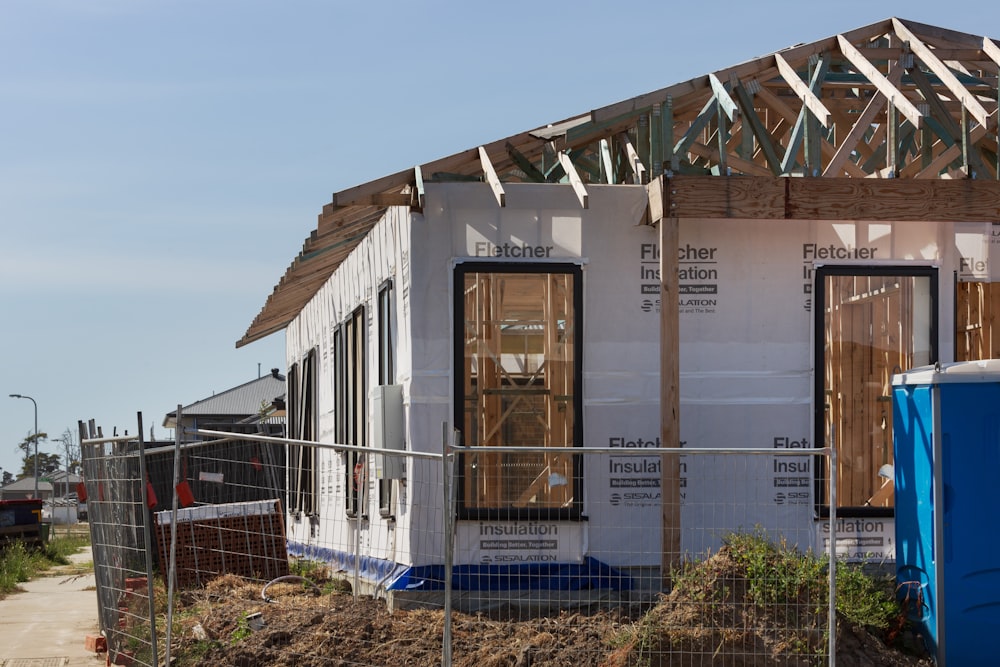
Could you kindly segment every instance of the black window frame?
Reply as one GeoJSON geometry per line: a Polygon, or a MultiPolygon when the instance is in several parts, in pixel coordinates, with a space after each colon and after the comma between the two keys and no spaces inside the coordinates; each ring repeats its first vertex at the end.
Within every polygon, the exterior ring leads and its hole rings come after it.
{"type": "MultiPolygon", "coordinates": [[[[823,448],[827,438],[825,413],[826,407],[825,391],[826,383],[825,344],[826,308],[825,279],[829,276],[890,276],[925,277],[929,279],[930,315],[930,365],[939,361],[940,300],[939,285],[939,270],[936,266],[895,264],[887,265],[848,265],[817,265],[814,270],[813,297],[813,350],[814,358],[813,435],[815,448],[823,448]]],[[[828,518],[830,513],[827,482],[829,473],[825,456],[817,456],[814,481],[815,513],[818,518],[828,518]]],[[[837,506],[837,517],[895,517],[894,507],[837,506]]]]}
{"type": "MultiPolygon", "coordinates": [[[[583,340],[584,322],[583,269],[578,263],[459,262],[454,269],[453,311],[454,391],[453,418],[463,444],[470,444],[464,433],[466,401],[464,386],[465,345],[464,338],[464,287],[466,274],[472,273],[545,274],[563,274],[572,276],[573,286],[573,389],[572,403],[574,414],[572,449],[582,448],[584,441],[583,396],[583,340]]],[[[583,458],[579,453],[573,456],[573,479],[574,497],[569,507],[488,508],[467,506],[464,499],[465,475],[465,455],[460,453],[455,484],[457,500],[456,504],[457,518],[463,520],[554,521],[564,520],[575,521],[585,520],[583,513],[584,481],[583,458]]]]}
{"type": "MultiPolygon", "coordinates": [[[[393,385],[396,380],[396,350],[398,339],[398,329],[396,313],[396,298],[393,279],[389,278],[378,287],[376,302],[376,325],[378,329],[378,382],[380,386],[393,385]]],[[[393,493],[395,486],[392,479],[377,479],[377,488],[380,516],[394,520],[393,511],[393,493]]]]}

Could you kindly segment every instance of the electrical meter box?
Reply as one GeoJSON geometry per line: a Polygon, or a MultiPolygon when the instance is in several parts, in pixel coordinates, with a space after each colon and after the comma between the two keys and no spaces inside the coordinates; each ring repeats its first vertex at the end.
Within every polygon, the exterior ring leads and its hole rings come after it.
{"type": "MultiPolygon", "coordinates": [[[[402,385],[379,385],[374,388],[372,392],[374,422],[373,426],[372,445],[375,450],[391,450],[402,453],[405,449],[404,409],[402,385]]],[[[375,478],[380,479],[405,479],[405,458],[401,455],[387,455],[375,453],[375,478]]]]}

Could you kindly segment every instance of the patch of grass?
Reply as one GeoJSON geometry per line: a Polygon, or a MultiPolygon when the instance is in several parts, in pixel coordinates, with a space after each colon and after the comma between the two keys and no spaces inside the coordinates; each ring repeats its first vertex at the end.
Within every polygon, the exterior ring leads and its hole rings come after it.
{"type": "Polygon", "coordinates": [[[243,613],[237,623],[237,627],[231,632],[230,643],[234,645],[242,641],[252,635],[252,633],[246,613],[243,613]]]}
{"type": "MultiPolygon", "coordinates": [[[[176,664],[181,667],[186,666],[202,665],[209,654],[223,646],[220,642],[206,639],[189,642],[184,645],[183,650],[176,658],[176,664]]],[[[172,662],[175,656],[172,654],[172,662]]]]}
{"type": "Polygon", "coordinates": [[[0,555],[0,598],[18,589],[19,584],[27,581],[43,568],[44,560],[39,551],[28,548],[23,542],[13,542],[6,547],[0,555]]]}
{"type": "Polygon", "coordinates": [[[67,536],[57,537],[50,539],[46,546],[44,551],[46,558],[56,564],[64,565],[69,563],[68,557],[78,552],[81,547],[88,546],[90,543],[89,535],[69,535],[67,536]]]}
{"type": "Polygon", "coordinates": [[[778,605],[799,604],[805,601],[823,599],[827,579],[824,563],[810,554],[803,554],[788,546],[783,540],[776,544],[770,541],[761,530],[751,533],[733,533],[723,541],[731,549],[733,559],[745,567],[750,602],[760,605],[778,605]]]}
{"type": "Polygon", "coordinates": [[[888,576],[873,576],[866,573],[863,564],[847,563],[838,563],[836,575],[836,607],[839,614],[846,619],[858,625],[885,633],[902,617],[902,611],[900,605],[893,594],[894,579],[888,576]]]}
{"type": "Polygon", "coordinates": [[[299,558],[291,560],[289,567],[289,574],[300,576],[312,580],[323,580],[327,578],[328,564],[320,561],[299,558]]]}
{"type": "Polygon", "coordinates": [[[89,537],[79,536],[66,536],[52,539],[42,547],[31,547],[22,542],[11,542],[0,553],[0,598],[17,590],[19,584],[25,582],[51,568],[70,563],[68,556],[78,551],[80,547],[89,544],[89,537]]]}

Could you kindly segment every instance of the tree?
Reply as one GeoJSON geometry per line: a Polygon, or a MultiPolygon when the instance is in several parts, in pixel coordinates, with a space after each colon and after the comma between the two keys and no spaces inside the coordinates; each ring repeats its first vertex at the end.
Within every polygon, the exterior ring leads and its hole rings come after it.
{"type": "Polygon", "coordinates": [[[45,477],[62,470],[62,463],[60,455],[39,452],[39,469],[41,477],[45,477]]]}
{"type": "Polygon", "coordinates": [[[3,470],[2,477],[0,480],[0,485],[6,485],[14,481],[13,475],[7,470],[3,470]]]}
{"type": "MultiPolygon", "coordinates": [[[[23,452],[22,463],[22,468],[20,477],[33,477],[35,468],[34,459],[36,448],[36,442],[40,442],[49,438],[45,432],[29,434],[17,447],[23,452]]],[[[39,469],[44,470],[42,463],[42,454],[39,450],[39,469]]]]}
{"type": "Polygon", "coordinates": [[[53,442],[57,442],[61,443],[64,451],[63,466],[70,474],[79,474],[81,467],[81,454],[80,447],[76,444],[73,432],[68,427],[59,438],[53,439],[53,442]]]}

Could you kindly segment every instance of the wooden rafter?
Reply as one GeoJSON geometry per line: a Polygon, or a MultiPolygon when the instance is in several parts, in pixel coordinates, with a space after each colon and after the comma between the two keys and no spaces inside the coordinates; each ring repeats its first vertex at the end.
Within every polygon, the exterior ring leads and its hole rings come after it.
{"type": "MultiPolygon", "coordinates": [[[[775,53],[775,60],[782,77],[824,127],[829,127],[831,113],[815,93],[815,82],[808,86],[802,81],[798,74],[779,53],[775,53]]],[[[829,63],[828,57],[825,62],[829,63]]]]}
{"type": "Polygon", "coordinates": [[[560,151],[558,158],[583,209],[589,209],[589,196],[585,187],[577,171],[569,157],[566,153],[560,151]]]}
{"type": "MultiPolygon", "coordinates": [[[[963,104],[968,111],[976,118],[979,123],[988,127],[989,114],[976,97],[967,91],[947,66],[942,63],[929,47],[928,47],[898,19],[894,18],[892,20],[895,32],[902,39],[908,42],[910,48],[941,80],[943,84],[952,95],[963,104]]],[[[920,124],[914,123],[918,128],[920,124]]]]}
{"type": "Polygon", "coordinates": [[[500,180],[485,148],[481,146],[478,149],[480,159],[485,177],[493,192],[499,206],[503,208],[506,204],[506,195],[500,180]]]}
{"type": "Polygon", "coordinates": [[[829,177],[916,179],[998,178],[997,116],[1000,45],[996,40],[901,19],[888,19],[810,43],[802,44],[448,156],[334,193],[319,217],[316,226],[238,345],[242,345],[283,328],[391,206],[422,210],[426,181],[452,180],[488,183],[501,207],[512,190],[506,183],[550,183],[568,180],[583,203],[582,183],[643,183],[660,174],[729,174],[742,177],[770,177],[794,172],[829,177]],[[814,77],[818,58],[828,65],[823,75],[814,77]]]}
{"type": "Polygon", "coordinates": [[[905,115],[915,127],[920,128],[922,124],[922,116],[919,111],[899,89],[895,86],[870,62],[865,55],[846,39],[842,36],[838,36],[841,53],[860,72],[890,101],[895,104],[898,110],[905,115]]]}

